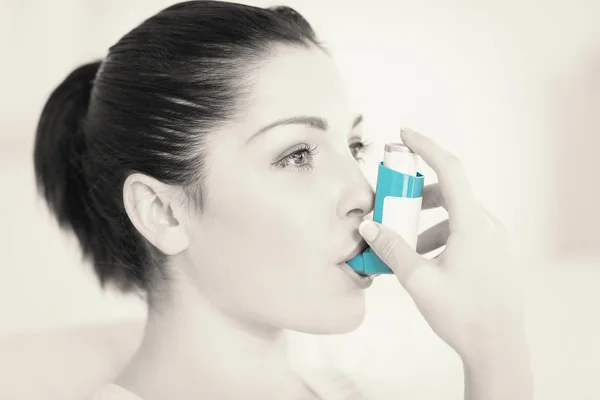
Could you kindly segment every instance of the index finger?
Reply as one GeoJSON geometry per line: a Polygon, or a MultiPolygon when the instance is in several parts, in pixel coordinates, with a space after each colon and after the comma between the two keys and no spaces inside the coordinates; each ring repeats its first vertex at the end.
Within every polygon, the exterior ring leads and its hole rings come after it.
{"type": "Polygon", "coordinates": [[[431,139],[409,129],[402,129],[401,134],[403,142],[412,150],[422,158],[437,174],[440,188],[446,203],[448,212],[450,216],[450,230],[455,231],[469,224],[473,210],[477,210],[478,203],[472,192],[470,185],[464,173],[460,162],[456,157],[445,150],[431,139]]]}

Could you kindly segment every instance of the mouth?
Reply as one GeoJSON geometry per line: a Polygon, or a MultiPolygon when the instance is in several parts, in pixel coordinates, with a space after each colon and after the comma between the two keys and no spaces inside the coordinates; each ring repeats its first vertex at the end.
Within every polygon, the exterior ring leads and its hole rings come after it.
{"type": "Polygon", "coordinates": [[[359,242],[358,242],[346,255],[344,259],[343,258],[342,263],[345,263],[362,253],[369,248],[368,244],[363,240],[359,242]]]}
{"type": "Polygon", "coordinates": [[[356,289],[362,290],[366,289],[370,287],[373,281],[373,277],[359,273],[353,269],[346,262],[339,264],[340,269],[344,272],[356,289]]]}
{"type": "Polygon", "coordinates": [[[351,268],[347,262],[362,253],[369,248],[368,244],[363,240],[354,245],[346,254],[344,258],[339,264],[339,266],[345,273],[357,289],[365,289],[371,286],[374,277],[360,273],[351,268]]]}

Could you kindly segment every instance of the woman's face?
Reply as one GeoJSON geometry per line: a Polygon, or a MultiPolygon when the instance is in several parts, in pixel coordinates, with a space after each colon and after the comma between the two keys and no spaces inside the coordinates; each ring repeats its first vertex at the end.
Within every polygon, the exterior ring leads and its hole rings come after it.
{"type": "Polygon", "coordinates": [[[208,173],[204,181],[205,207],[188,228],[190,239],[187,255],[193,280],[200,293],[221,309],[234,316],[275,327],[311,333],[339,333],[351,331],[362,323],[365,311],[364,289],[358,289],[340,265],[355,255],[361,239],[357,229],[364,216],[371,212],[374,199],[373,190],[360,168],[362,133],[359,115],[350,109],[339,74],[331,58],[319,50],[286,47],[261,65],[255,74],[251,97],[238,120],[208,138],[207,157],[208,173]],[[282,120],[289,124],[273,125],[282,120]]]}

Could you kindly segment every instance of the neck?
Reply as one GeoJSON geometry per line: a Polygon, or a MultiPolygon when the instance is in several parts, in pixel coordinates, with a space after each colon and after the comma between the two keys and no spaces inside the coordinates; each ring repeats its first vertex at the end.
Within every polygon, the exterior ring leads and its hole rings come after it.
{"type": "Polygon", "coordinates": [[[302,384],[292,371],[287,361],[285,336],[283,331],[232,315],[214,306],[193,287],[184,283],[174,282],[168,299],[161,299],[160,303],[154,303],[149,312],[145,336],[135,356],[119,377],[116,382],[145,400],[172,398],[235,399],[240,398],[292,398],[304,389],[302,384]]]}

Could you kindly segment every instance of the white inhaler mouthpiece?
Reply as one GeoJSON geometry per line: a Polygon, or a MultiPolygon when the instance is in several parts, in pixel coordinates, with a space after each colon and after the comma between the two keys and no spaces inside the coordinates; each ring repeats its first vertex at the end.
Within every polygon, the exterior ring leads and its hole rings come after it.
{"type": "MultiPolygon", "coordinates": [[[[403,237],[412,248],[416,250],[418,236],[419,220],[422,203],[422,196],[416,197],[402,197],[388,196],[383,199],[382,223],[390,228],[403,237]]],[[[383,164],[390,169],[406,175],[417,176],[417,171],[420,157],[404,144],[400,143],[386,143],[385,148],[383,164]]]]}
{"type": "Polygon", "coordinates": [[[417,172],[419,157],[418,155],[405,145],[401,143],[387,143],[385,146],[384,158],[383,162],[385,166],[398,172],[414,176],[416,176],[417,172]]]}

